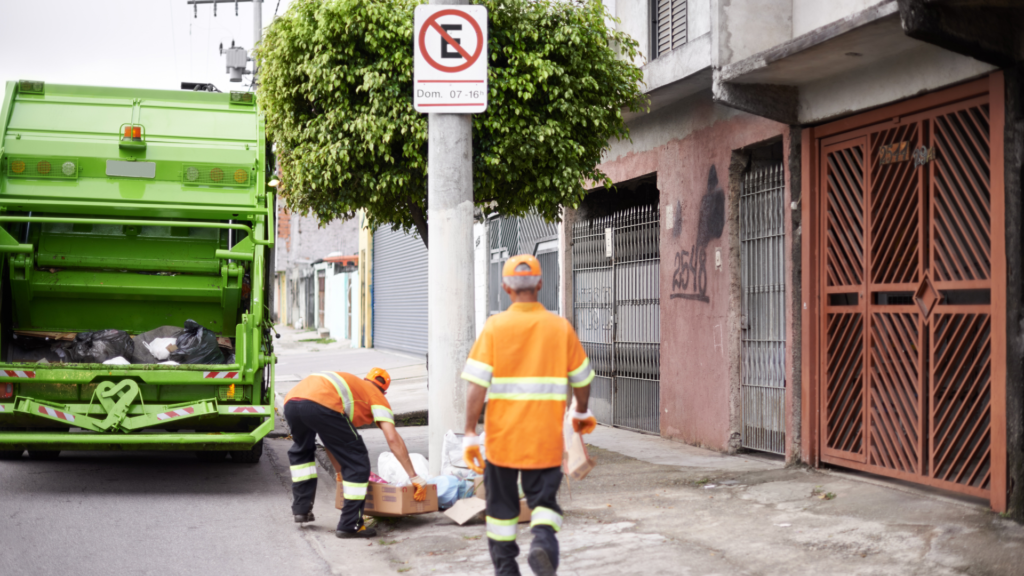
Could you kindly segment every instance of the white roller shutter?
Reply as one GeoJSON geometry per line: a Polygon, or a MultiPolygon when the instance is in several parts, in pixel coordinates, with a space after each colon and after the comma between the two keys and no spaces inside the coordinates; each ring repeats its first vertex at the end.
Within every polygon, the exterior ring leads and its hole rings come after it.
{"type": "Polygon", "coordinates": [[[426,355],[428,347],[428,303],[427,280],[428,263],[427,250],[418,236],[383,227],[375,230],[373,244],[373,347],[391,349],[426,355]]]}

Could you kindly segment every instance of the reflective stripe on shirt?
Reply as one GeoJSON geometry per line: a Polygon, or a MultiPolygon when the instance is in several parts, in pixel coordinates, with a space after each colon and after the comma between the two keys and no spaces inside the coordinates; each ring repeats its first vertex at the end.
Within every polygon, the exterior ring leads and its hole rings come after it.
{"type": "Polygon", "coordinates": [[[372,414],[375,422],[389,422],[394,424],[394,418],[392,410],[385,406],[379,405],[371,405],[372,414]]]}
{"type": "Polygon", "coordinates": [[[347,382],[336,374],[331,372],[323,372],[318,374],[326,379],[333,385],[342,401],[346,414],[352,421],[354,414],[354,405],[353,396],[347,382]]]}
{"type": "Polygon", "coordinates": [[[560,531],[562,525],[563,519],[562,515],[549,508],[543,507],[537,507],[532,510],[531,517],[531,529],[535,526],[542,525],[551,526],[556,532],[560,531]]]}
{"type": "Polygon", "coordinates": [[[466,380],[487,388],[491,385],[493,372],[493,368],[487,364],[470,358],[468,359],[461,377],[466,380]]]}
{"type": "Polygon", "coordinates": [[[516,539],[518,518],[503,520],[487,516],[486,519],[486,525],[487,537],[492,540],[499,541],[513,541],[516,539]]]}
{"type": "Polygon", "coordinates": [[[354,483],[343,481],[343,498],[349,500],[365,500],[366,493],[368,487],[368,483],[354,483]]]}
{"type": "Polygon", "coordinates": [[[494,378],[488,393],[490,399],[519,400],[566,400],[567,388],[566,378],[547,377],[533,378],[512,378],[494,378]]]}
{"type": "Polygon", "coordinates": [[[572,387],[575,388],[583,387],[589,385],[596,375],[590,363],[589,358],[585,358],[583,362],[579,367],[568,374],[568,380],[572,387]]]}
{"type": "Polygon", "coordinates": [[[296,465],[290,467],[292,479],[295,483],[313,479],[317,477],[315,462],[312,462],[304,464],[296,465]]]}

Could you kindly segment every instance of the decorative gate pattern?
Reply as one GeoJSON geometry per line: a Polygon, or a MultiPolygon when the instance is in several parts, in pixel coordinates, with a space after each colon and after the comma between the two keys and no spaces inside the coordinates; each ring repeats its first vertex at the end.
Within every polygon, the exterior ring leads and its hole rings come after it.
{"type": "Polygon", "coordinates": [[[821,368],[821,456],[824,461],[986,497],[992,490],[993,435],[1004,432],[992,429],[993,291],[1003,289],[993,284],[992,236],[1003,232],[992,228],[990,113],[988,96],[982,96],[823,140],[820,167],[822,284],[824,346],[821,368]]]}
{"type": "Polygon", "coordinates": [[[601,423],[645,432],[660,433],[660,278],[659,217],[657,206],[646,206],[617,212],[611,216],[579,221],[573,225],[573,272],[575,328],[597,373],[591,387],[590,408],[601,423]]]}
{"type": "Polygon", "coordinates": [[[785,260],[784,247],[785,225],[784,173],[782,164],[753,170],[744,176],[740,198],[740,238],[743,330],[741,338],[742,377],[742,447],[785,455],[785,260]]]}

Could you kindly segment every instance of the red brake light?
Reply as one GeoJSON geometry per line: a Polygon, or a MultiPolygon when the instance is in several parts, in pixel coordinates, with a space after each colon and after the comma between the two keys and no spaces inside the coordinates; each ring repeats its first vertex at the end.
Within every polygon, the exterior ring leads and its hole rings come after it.
{"type": "Polygon", "coordinates": [[[8,399],[14,397],[13,387],[13,383],[0,383],[0,399],[8,399]]]}

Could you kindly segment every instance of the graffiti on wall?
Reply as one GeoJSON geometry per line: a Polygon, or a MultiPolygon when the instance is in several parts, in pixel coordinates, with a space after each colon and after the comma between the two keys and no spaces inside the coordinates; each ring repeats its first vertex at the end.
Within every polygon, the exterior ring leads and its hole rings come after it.
{"type": "Polygon", "coordinates": [[[672,279],[672,292],[669,298],[694,300],[706,303],[710,301],[707,295],[707,258],[706,249],[711,240],[720,238],[724,230],[725,214],[725,193],[719,186],[716,166],[711,166],[708,175],[707,191],[701,199],[699,216],[695,243],[691,244],[689,250],[680,250],[676,252],[674,262],[675,268],[672,279]]]}

